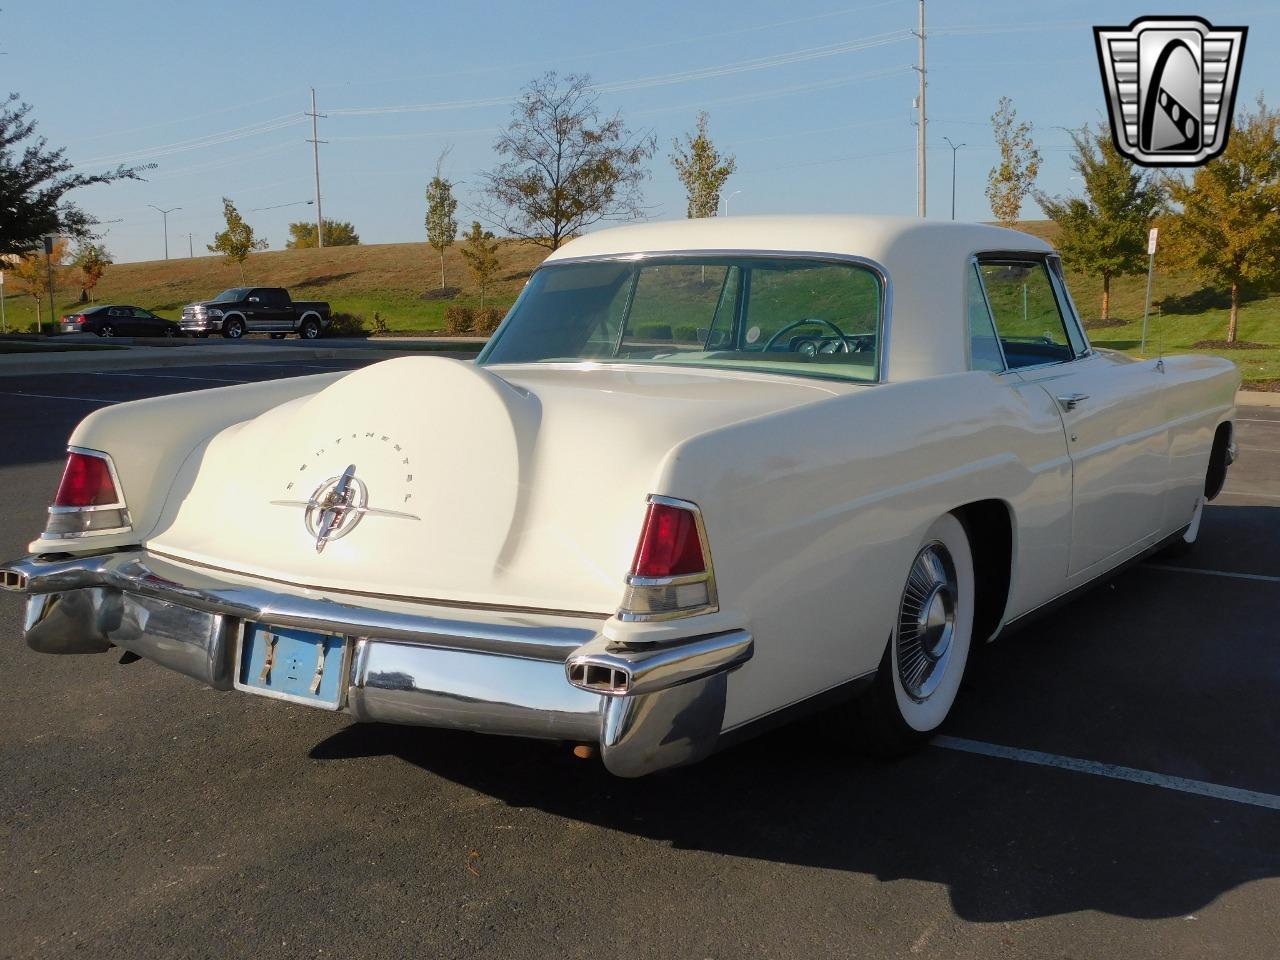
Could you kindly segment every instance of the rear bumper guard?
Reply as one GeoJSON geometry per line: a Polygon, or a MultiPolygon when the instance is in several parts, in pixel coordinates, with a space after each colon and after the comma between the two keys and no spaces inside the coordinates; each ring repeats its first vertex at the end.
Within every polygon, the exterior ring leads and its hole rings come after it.
{"type": "Polygon", "coordinates": [[[34,651],[64,654],[102,652],[117,646],[220,690],[233,689],[236,640],[243,620],[350,636],[354,649],[342,708],[358,720],[433,726],[518,736],[596,742],[608,770],[622,776],[636,776],[700,759],[716,749],[723,723],[729,673],[752,657],[753,641],[747,630],[732,630],[656,644],[612,644],[599,633],[599,620],[561,615],[457,610],[417,603],[369,601],[358,605],[301,589],[285,594],[278,586],[193,568],[135,551],[65,559],[27,558],[0,565],[0,589],[27,594],[24,639],[34,651]]]}

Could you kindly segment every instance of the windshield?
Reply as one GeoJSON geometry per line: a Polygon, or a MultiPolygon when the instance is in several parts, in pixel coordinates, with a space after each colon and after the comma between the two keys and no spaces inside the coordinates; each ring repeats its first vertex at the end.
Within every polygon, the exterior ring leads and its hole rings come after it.
{"type": "Polygon", "coordinates": [[[230,288],[217,295],[214,299],[215,302],[231,302],[240,301],[247,297],[252,288],[230,288]]]}
{"type": "Polygon", "coordinates": [[[581,361],[723,367],[871,382],[877,380],[882,293],[879,273],[859,263],[783,257],[673,256],[547,265],[534,274],[503,327],[478,358],[481,365],[581,361]]]}

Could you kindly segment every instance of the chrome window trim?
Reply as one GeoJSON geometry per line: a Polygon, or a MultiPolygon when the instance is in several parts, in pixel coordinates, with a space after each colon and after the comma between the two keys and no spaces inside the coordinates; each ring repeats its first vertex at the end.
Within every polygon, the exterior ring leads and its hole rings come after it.
{"type": "Polygon", "coordinates": [[[625,582],[628,587],[650,587],[679,586],[694,583],[705,583],[707,588],[707,603],[700,607],[657,613],[636,613],[619,609],[616,615],[619,620],[625,622],[659,622],[718,612],[718,594],[713,563],[702,512],[695,502],[663,495],[651,494],[646,499],[646,503],[669,506],[688,511],[693,514],[706,569],[700,573],[667,577],[639,577],[628,573],[625,582]]]}
{"type": "MultiPolygon", "coordinates": [[[[1066,328],[1066,319],[1062,312],[1062,306],[1054,277],[1054,272],[1047,261],[1058,256],[1055,252],[1033,251],[1000,251],[984,251],[973,254],[970,258],[981,264],[984,260],[997,262],[1005,260],[1032,262],[1038,263],[1044,268],[1050,279],[1050,285],[1054,291],[1056,304],[1063,322],[1063,330],[1067,337],[1067,345],[1074,355],[1068,360],[1049,361],[1039,364],[1017,367],[1008,367],[1006,362],[1006,372],[1021,373],[1025,371],[1043,370],[1052,367],[1060,367],[1096,356],[1091,346],[1083,353],[1076,355],[1066,328]]],[[[997,340],[1001,334],[996,326],[997,340]]],[[[984,298],[986,298],[985,283],[983,285],[984,298]]],[[[996,323],[992,314],[993,324],[996,323]]]]}
{"type": "MultiPolygon", "coordinates": [[[[640,251],[612,254],[603,254],[545,260],[535,268],[530,277],[530,281],[542,270],[562,266],[610,262],[634,262],[655,259],[730,258],[737,257],[771,259],[807,260],[860,266],[869,269],[877,278],[880,285],[876,379],[869,381],[843,377],[831,377],[853,383],[885,383],[888,379],[892,318],[892,283],[887,267],[875,260],[864,256],[828,252],[760,249],[692,248],[667,251],[640,251]]],[[[503,331],[500,327],[476,359],[476,364],[483,366],[503,331]]],[[[520,301],[519,297],[507,316],[513,314],[520,301]]],[[[529,287],[527,282],[520,298],[529,287]]]]}
{"type": "MultiPolygon", "coordinates": [[[[1055,253],[1047,257],[1050,277],[1061,305],[1065,303],[1084,348],[1077,358],[1089,356],[1094,352],[1085,328],[1065,280],[1065,273],[1062,266],[1061,256],[1055,253]]],[[[1068,340],[1071,341],[1070,333],[1068,329],[1068,340]]]]}
{"type": "MultiPolygon", "coordinates": [[[[966,269],[966,284],[972,280],[976,280],[995,335],[995,339],[1003,367],[1002,371],[981,371],[996,373],[1002,375],[1011,372],[999,333],[996,327],[994,316],[979,268],[978,254],[974,254],[969,257],[966,269]]],[[[966,314],[965,321],[968,349],[968,366],[970,371],[976,370],[973,364],[972,349],[972,329],[969,324],[968,311],[968,298],[966,289],[965,308],[966,314]]]]}

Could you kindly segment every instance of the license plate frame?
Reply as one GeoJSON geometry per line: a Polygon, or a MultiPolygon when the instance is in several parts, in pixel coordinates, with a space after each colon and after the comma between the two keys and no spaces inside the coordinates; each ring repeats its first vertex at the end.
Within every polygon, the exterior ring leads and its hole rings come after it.
{"type": "Polygon", "coordinates": [[[281,626],[255,621],[241,620],[237,632],[233,687],[240,691],[332,712],[342,710],[346,703],[353,645],[350,637],[337,633],[281,626]],[[310,692],[310,684],[315,681],[321,643],[324,643],[324,659],[317,693],[310,692]],[[264,674],[263,668],[269,646],[273,648],[273,666],[264,674]],[[268,640],[275,636],[274,645],[268,640]]]}

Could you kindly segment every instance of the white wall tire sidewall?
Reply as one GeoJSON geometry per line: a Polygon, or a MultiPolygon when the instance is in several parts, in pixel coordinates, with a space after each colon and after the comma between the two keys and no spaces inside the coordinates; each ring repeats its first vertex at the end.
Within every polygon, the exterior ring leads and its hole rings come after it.
{"type": "Polygon", "coordinates": [[[896,610],[888,665],[892,679],[896,703],[903,722],[914,731],[928,733],[938,728],[948,716],[958,693],[971,647],[974,603],[975,581],[972,557],[964,527],[954,515],[948,514],[934,522],[921,542],[921,546],[936,541],[943,544],[951,556],[957,583],[956,619],[949,664],[940,685],[924,702],[917,702],[905,692],[897,665],[897,614],[896,610]]]}

